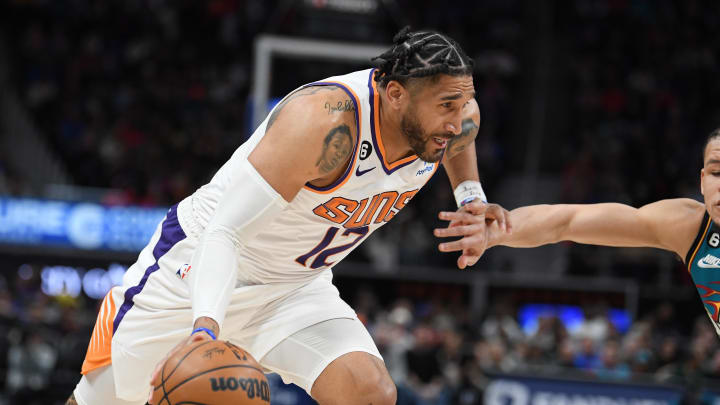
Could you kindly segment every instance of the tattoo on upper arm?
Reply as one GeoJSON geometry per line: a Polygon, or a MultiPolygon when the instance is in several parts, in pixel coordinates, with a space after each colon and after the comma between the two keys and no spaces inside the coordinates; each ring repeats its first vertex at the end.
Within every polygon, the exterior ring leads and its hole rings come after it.
{"type": "Polygon", "coordinates": [[[479,127],[472,119],[468,118],[463,120],[462,125],[462,132],[451,139],[448,143],[447,150],[450,157],[454,156],[464,150],[474,140],[477,135],[479,127]]]}
{"type": "Polygon", "coordinates": [[[78,404],[74,396],[74,393],[73,393],[66,402],[66,404],[64,405],[78,405],[78,404]]]}
{"type": "Polygon", "coordinates": [[[324,140],[322,151],[320,157],[316,163],[322,174],[327,174],[345,162],[352,152],[353,141],[349,125],[342,124],[330,130],[324,140]]]}
{"type": "Polygon", "coordinates": [[[300,97],[311,95],[315,94],[321,91],[341,91],[341,88],[331,85],[320,85],[318,86],[311,86],[300,89],[291,94],[280,103],[275,109],[270,116],[268,120],[267,129],[271,127],[283,109],[290,101],[300,97]]]}
{"type": "Polygon", "coordinates": [[[355,106],[352,100],[346,98],[346,100],[335,103],[326,102],[324,107],[329,114],[336,112],[340,112],[355,111],[355,106]]]}

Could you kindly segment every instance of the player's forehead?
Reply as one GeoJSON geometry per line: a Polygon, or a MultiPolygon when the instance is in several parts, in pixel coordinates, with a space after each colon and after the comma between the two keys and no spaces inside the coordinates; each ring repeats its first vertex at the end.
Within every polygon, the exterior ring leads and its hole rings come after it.
{"type": "Polygon", "coordinates": [[[715,138],[708,142],[705,151],[704,162],[706,166],[712,164],[720,164],[720,138],[715,138]]]}
{"type": "Polygon", "coordinates": [[[453,76],[451,75],[439,74],[435,80],[430,80],[424,91],[432,97],[440,99],[449,98],[458,98],[463,99],[474,98],[475,92],[472,76],[468,75],[453,76]]]}

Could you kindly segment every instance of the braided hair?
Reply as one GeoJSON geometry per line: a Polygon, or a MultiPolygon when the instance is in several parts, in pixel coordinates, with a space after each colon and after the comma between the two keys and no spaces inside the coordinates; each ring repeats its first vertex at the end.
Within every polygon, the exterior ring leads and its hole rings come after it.
{"type": "Polygon", "coordinates": [[[393,39],[393,46],[388,51],[370,60],[377,68],[374,74],[374,79],[383,88],[392,80],[397,81],[403,85],[407,84],[408,79],[415,78],[433,77],[439,74],[445,74],[453,76],[471,75],[473,70],[473,62],[462,49],[457,42],[445,35],[435,31],[419,31],[411,32],[409,26],[402,29],[393,39]]]}

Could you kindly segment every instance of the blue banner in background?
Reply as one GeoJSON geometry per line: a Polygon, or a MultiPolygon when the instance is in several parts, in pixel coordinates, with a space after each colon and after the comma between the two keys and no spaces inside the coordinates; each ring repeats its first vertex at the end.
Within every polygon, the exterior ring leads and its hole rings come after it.
{"type": "Polygon", "coordinates": [[[720,391],[716,390],[704,389],[706,390],[701,391],[700,400],[699,405],[720,405],[720,391]]]}
{"type": "Polygon", "coordinates": [[[271,405],[318,405],[303,389],[293,384],[284,384],[280,376],[274,373],[266,374],[270,388],[271,405]]]}
{"type": "Polygon", "coordinates": [[[485,390],[484,405],[679,405],[683,397],[684,392],[680,389],[659,386],[648,386],[628,384],[618,384],[595,381],[591,382],[569,380],[506,376],[496,376],[485,390]]]}
{"type": "Polygon", "coordinates": [[[79,203],[34,199],[0,198],[0,243],[59,247],[92,250],[106,250],[136,252],[141,250],[150,239],[157,225],[166,214],[168,208],[148,208],[132,206],[107,206],[91,203],[79,203]]]}

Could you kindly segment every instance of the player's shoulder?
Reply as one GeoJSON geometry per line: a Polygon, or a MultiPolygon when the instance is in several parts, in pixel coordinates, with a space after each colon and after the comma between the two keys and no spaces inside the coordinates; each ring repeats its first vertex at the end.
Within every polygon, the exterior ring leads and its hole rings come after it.
{"type": "Polygon", "coordinates": [[[316,136],[320,137],[329,130],[339,127],[355,134],[357,125],[355,119],[356,101],[346,93],[340,85],[330,84],[309,85],[295,91],[284,98],[271,114],[268,120],[267,129],[269,131],[276,127],[282,127],[283,132],[300,132],[305,136],[316,136]]]}
{"type": "Polygon", "coordinates": [[[648,207],[653,206],[655,211],[661,211],[666,217],[675,219],[679,221],[688,222],[701,221],[705,211],[705,206],[702,202],[689,198],[675,198],[673,199],[667,199],[658,201],[648,205],[648,207]]]}
{"type": "Polygon", "coordinates": [[[341,168],[351,159],[358,137],[355,109],[357,105],[341,87],[331,84],[306,86],[288,95],[274,110],[268,119],[264,140],[287,151],[287,159],[293,160],[298,167],[297,171],[304,173],[311,179],[334,177],[341,168]],[[300,162],[305,162],[305,166],[300,162]]]}
{"type": "Polygon", "coordinates": [[[645,207],[648,215],[657,226],[660,237],[668,249],[674,251],[681,257],[686,253],[698,233],[705,214],[705,205],[701,202],[688,198],[676,198],[663,200],[650,204],[645,207]]]}
{"type": "Polygon", "coordinates": [[[705,205],[697,200],[686,198],[676,198],[661,200],[647,205],[641,208],[646,217],[652,219],[664,228],[687,229],[694,229],[702,220],[705,210],[705,205]]]}

